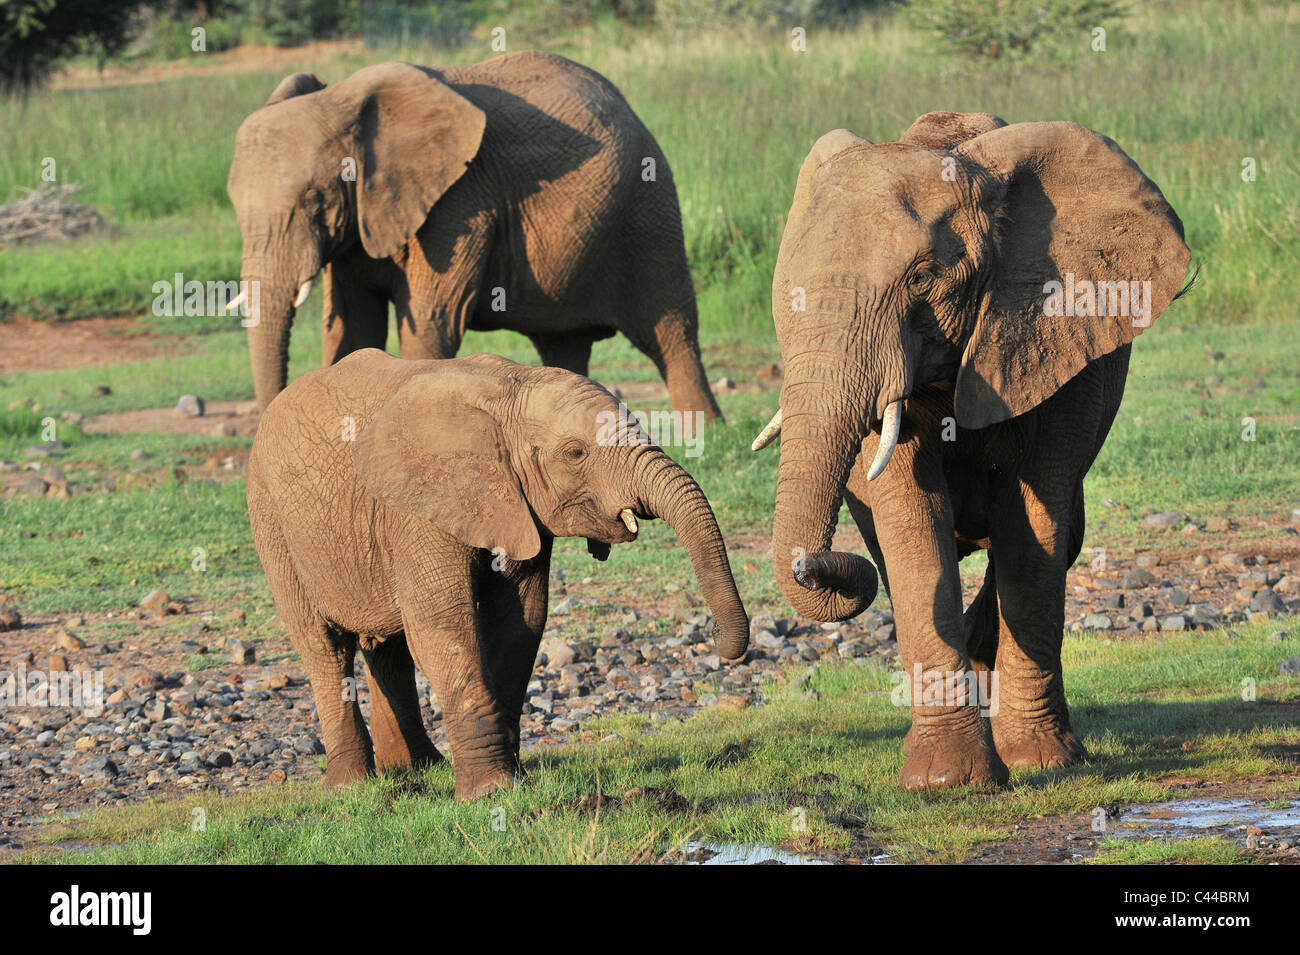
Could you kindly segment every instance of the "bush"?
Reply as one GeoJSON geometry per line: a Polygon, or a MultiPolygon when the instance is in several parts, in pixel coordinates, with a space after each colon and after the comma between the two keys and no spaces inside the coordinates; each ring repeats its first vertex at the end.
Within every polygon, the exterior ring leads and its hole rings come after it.
{"type": "Polygon", "coordinates": [[[993,59],[1022,57],[1076,40],[1082,50],[1091,30],[1124,15],[1122,4],[1113,0],[911,0],[907,15],[914,25],[935,35],[942,43],[960,52],[993,59]]]}
{"type": "Polygon", "coordinates": [[[0,4],[0,93],[25,92],[45,82],[61,60],[76,53],[93,52],[103,59],[115,54],[126,45],[132,16],[143,0],[3,0],[0,4]]]}

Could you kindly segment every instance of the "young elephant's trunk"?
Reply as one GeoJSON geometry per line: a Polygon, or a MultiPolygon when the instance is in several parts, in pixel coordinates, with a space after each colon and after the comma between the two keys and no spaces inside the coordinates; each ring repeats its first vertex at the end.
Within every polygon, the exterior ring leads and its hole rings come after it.
{"type": "Polygon", "coordinates": [[[736,588],[723,539],[705,495],[688,472],[661,451],[649,449],[638,458],[635,482],[639,510],[648,515],[662,518],[671,526],[687,549],[706,601],[716,623],[715,644],[721,656],[734,660],[743,656],[748,646],[749,620],[736,588]]]}

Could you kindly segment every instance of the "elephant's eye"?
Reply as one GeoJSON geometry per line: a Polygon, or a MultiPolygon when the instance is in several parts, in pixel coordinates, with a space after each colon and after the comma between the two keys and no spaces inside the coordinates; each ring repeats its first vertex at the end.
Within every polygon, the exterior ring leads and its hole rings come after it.
{"type": "Polygon", "coordinates": [[[566,449],[565,454],[569,459],[574,461],[581,460],[586,454],[586,450],[580,445],[573,445],[566,449]]]}
{"type": "Polygon", "coordinates": [[[908,284],[912,290],[917,291],[925,289],[938,277],[939,267],[934,264],[927,264],[916,268],[909,277],[908,284]]]}

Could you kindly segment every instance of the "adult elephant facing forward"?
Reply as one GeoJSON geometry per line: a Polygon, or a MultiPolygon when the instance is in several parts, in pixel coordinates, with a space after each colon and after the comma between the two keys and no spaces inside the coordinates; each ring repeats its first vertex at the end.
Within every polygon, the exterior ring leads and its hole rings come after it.
{"type": "Polygon", "coordinates": [[[840,129],[820,138],[801,168],[774,275],[772,312],[786,368],[779,416],[754,443],[756,451],[779,430],[782,440],[773,540],[774,569],[783,594],[798,612],[818,620],[845,620],[869,606],[877,591],[877,573],[865,558],[829,549],[841,501],[846,501],[889,591],[913,701],[901,782],[910,789],[1007,780],[1007,767],[1056,767],[1087,758],[1069,720],[1060,665],[1066,572],[1080,552],[1084,531],[1083,479],[1120,408],[1132,339],[1176,297],[1190,261],[1180,221],[1159,190],[1113,141],[1071,123],[1007,124],[988,114],[930,113],[918,120],[898,142],[875,145],[840,129]],[[958,560],[981,547],[990,553],[984,586],[964,615],[958,560]],[[992,669],[996,699],[972,700],[973,673],[992,669]]]}
{"type": "Polygon", "coordinates": [[[247,320],[256,396],[263,409],[286,384],[290,323],[322,268],[325,275],[323,364],[330,365],[355,350],[386,345],[389,302],[395,306],[403,358],[454,357],[466,329],[512,329],[531,337],[543,362],[586,375],[592,342],[622,332],[657,365],[677,409],[721,417],[699,356],[696,304],[684,248],[678,203],[671,172],[656,142],[615,88],[600,75],[558,56],[522,52],[471,66],[437,69],[392,62],[368,67],[332,87],[303,72],[287,78],[239,128],[228,186],[243,236],[242,280],[259,282],[259,316],[247,320]]]}

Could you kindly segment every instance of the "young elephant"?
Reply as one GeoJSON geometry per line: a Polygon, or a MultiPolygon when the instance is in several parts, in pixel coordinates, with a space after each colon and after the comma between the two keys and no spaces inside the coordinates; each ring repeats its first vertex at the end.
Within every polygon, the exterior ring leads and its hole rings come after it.
{"type": "Polygon", "coordinates": [[[783,434],[773,533],[773,564],[782,593],[799,613],[820,620],[842,620],[863,611],[877,594],[877,573],[863,557],[830,550],[840,504],[845,500],[889,591],[914,705],[900,781],[910,789],[1007,780],[1008,767],[1057,767],[1086,758],[1067,711],[1061,664],[1066,576],[1084,538],[1083,480],[1120,408],[1132,340],[1179,294],[1190,259],[1179,218],[1153,182],[1111,140],[1071,123],[1008,124],[989,114],[930,113],[894,143],[873,144],[841,129],[822,136],[802,166],[780,249],[773,285],[773,315],[786,367],[779,414],[755,442],[755,449],[783,434]],[[964,614],[959,559],[979,548],[990,551],[984,586],[964,614]],[[982,685],[997,697],[976,701],[969,691],[982,685]]]}
{"type": "Polygon", "coordinates": [[[429,764],[441,758],[425,733],[417,698],[413,662],[428,676],[443,707],[455,762],[456,796],[468,799],[519,777],[519,716],[547,613],[549,561],[554,536],[586,536],[592,555],[604,560],[611,544],[635,539],[639,520],[663,517],[682,537],[715,618],[719,653],[734,660],[747,647],[748,623],[710,505],[692,477],[637,429],[610,430],[619,403],[589,379],[559,369],[523,366],[488,354],[448,360],[404,361],[368,348],[299,379],[273,401],[261,421],[248,466],[247,498],[254,539],[278,609],[311,678],[328,761],[326,786],[342,785],[374,771],[429,764]],[[359,642],[369,672],[373,746],[354,695],[345,692],[359,642]]]}

